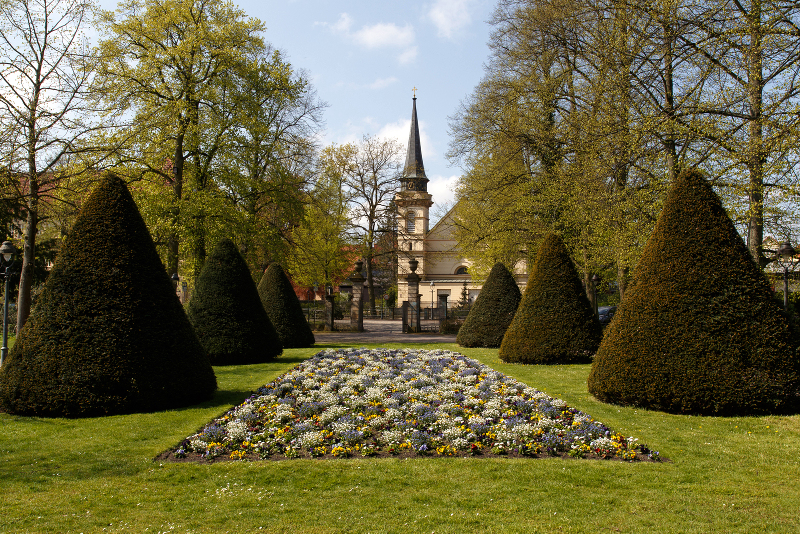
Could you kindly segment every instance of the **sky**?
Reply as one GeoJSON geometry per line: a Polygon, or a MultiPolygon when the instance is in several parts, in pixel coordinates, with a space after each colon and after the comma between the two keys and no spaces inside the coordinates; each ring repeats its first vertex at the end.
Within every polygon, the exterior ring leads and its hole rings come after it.
{"type": "MultiPolygon", "coordinates": [[[[323,145],[358,141],[365,135],[397,139],[405,148],[408,142],[412,104],[412,89],[416,87],[417,107],[425,169],[429,179],[428,190],[433,196],[432,220],[441,216],[441,209],[454,199],[453,187],[462,170],[449,165],[446,156],[449,142],[448,117],[456,112],[461,101],[468,97],[483,75],[483,65],[488,55],[489,20],[494,2],[478,0],[408,0],[403,2],[376,0],[285,0],[279,1],[233,0],[249,16],[259,18],[267,27],[264,38],[284,53],[294,69],[304,69],[321,99],[329,104],[324,113],[325,129],[322,135],[323,145]]],[[[103,9],[115,9],[117,0],[99,0],[103,9]]]]}

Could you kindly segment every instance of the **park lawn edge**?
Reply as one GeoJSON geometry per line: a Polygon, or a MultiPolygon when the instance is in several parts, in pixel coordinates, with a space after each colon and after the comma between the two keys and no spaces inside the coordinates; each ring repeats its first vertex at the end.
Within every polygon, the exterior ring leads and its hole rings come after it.
{"type": "Polygon", "coordinates": [[[423,345],[419,348],[446,348],[473,358],[583,410],[619,432],[634,435],[671,458],[673,463],[571,462],[548,458],[535,462],[493,457],[480,461],[458,458],[313,461],[269,462],[227,462],[209,465],[158,463],[152,457],[314,352],[331,344],[292,350],[268,365],[216,367],[221,389],[212,401],[181,410],[78,420],[22,418],[0,413],[0,470],[4,479],[0,532],[133,532],[166,530],[199,532],[267,530],[273,532],[466,532],[595,532],[610,528],[628,532],[789,531],[794,528],[799,491],[792,482],[800,475],[796,451],[800,430],[799,416],[738,417],[734,418],[681,416],[602,404],[585,392],[589,365],[533,366],[502,364],[495,349],[468,349],[449,344],[423,345]]]}

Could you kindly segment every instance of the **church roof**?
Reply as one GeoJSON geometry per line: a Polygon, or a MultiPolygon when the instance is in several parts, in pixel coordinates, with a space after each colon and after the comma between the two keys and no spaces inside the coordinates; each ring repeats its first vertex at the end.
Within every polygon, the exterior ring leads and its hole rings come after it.
{"type": "Polygon", "coordinates": [[[411,127],[408,146],[407,156],[405,166],[403,173],[403,178],[421,178],[427,180],[423,163],[419,130],[417,118],[416,103],[416,96],[413,101],[411,127]]]}

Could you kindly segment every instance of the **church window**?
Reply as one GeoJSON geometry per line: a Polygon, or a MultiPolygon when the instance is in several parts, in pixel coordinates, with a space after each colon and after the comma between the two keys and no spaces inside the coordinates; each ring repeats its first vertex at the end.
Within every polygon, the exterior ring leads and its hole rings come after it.
{"type": "Polygon", "coordinates": [[[415,219],[416,215],[414,211],[410,211],[408,212],[407,213],[407,232],[410,233],[414,233],[415,231],[415,219]]]}
{"type": "Polygon", "coordinates": [[[468,270],[466,266],[461,266],[457,268],[455,272],[456,275],[464,275],[468,274],[468,270]]]}

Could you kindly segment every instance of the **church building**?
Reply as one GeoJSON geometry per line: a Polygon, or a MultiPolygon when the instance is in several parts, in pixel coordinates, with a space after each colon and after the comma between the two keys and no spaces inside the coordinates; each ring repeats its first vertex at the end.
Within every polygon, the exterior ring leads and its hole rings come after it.
{"type": "MultiPolygon", "coordinates": [[[[398,209],[398,259],[397,268],[398,290],[398,303],[415,300],[413,295],[409,295],[406,278],[411,271],[410,260],[417,260],[416,274],[420,276],[419,289],[422,308],[439,307],[454,307],[461,300],[465,282],[468,298],[474,302],[482,286],[473,282],[469,273],[470,261],[463,257],[453,236],[454,221],[452,208],[433,228],[429,228],[429,213],[434,202],[431,194],[427,192],[428,179],[424,170],[416,106],[416,96],[413,100],[410,133],[406,160],[400,183],[400,189],[394,198],[398,209]]],[[[519,285],[524,286],[528,276],[523,272],[514,272],[519,285]]]]}

